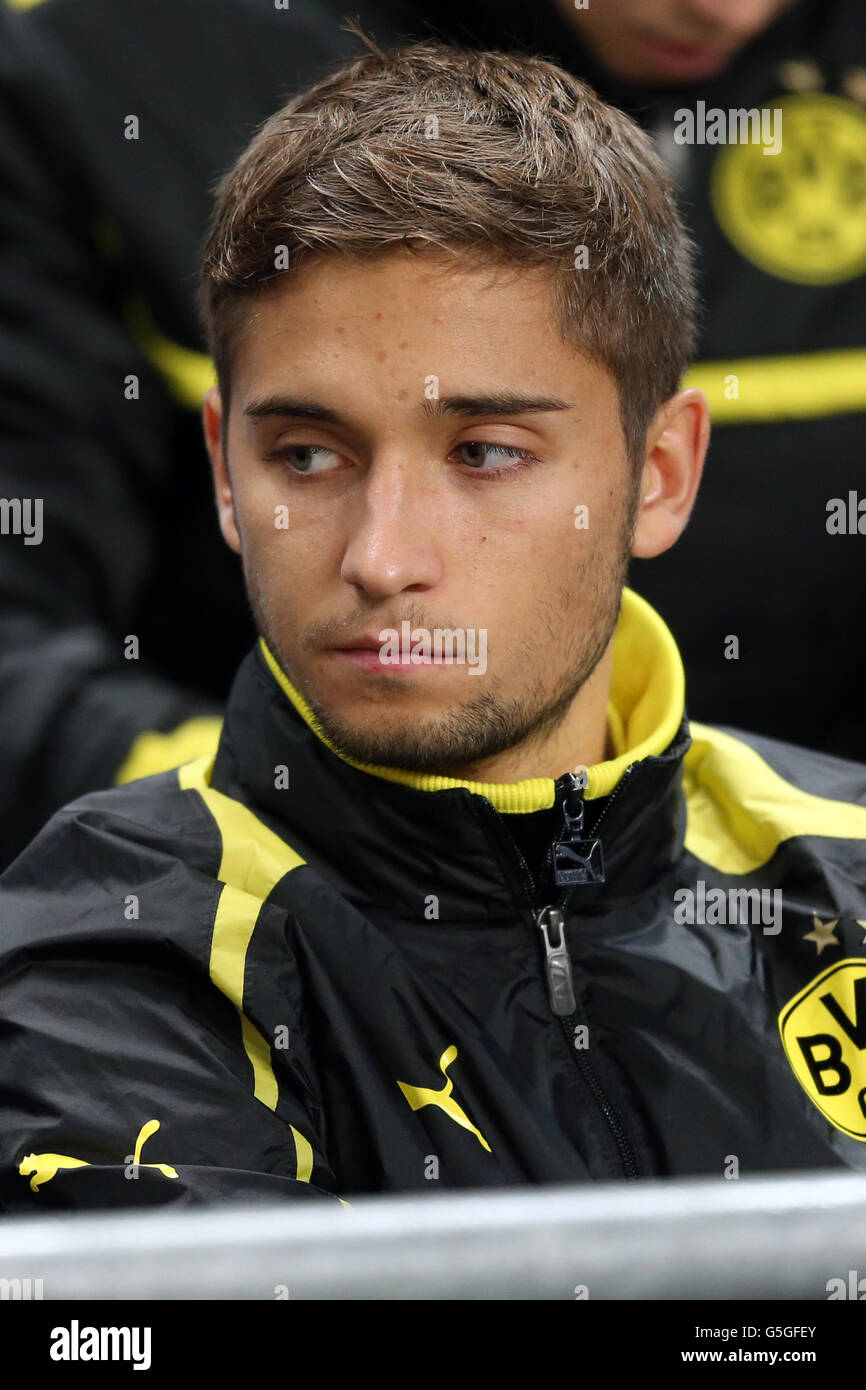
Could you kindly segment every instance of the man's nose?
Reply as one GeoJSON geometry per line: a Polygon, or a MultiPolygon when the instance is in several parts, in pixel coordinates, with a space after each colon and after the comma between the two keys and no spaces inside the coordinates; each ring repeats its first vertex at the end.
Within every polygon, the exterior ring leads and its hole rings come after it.
{"type": "Polygon", "coordinates": [[[411,590],[424,590],[434,587],[442,577],[440,542],[444,522],[443,507],[431,487],[420,487],[416,468],[402,459],[390,461],[377,460],[373,463],[358,503],[357,515],[349,521],[350,529],[340,574],[345,581],[362,589],[372,598],[383,599],[411,590]]]}

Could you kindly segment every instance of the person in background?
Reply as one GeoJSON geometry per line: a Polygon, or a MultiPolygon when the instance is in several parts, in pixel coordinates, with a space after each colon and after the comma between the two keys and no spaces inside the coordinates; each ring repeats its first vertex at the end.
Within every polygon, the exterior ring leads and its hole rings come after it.
{"type": "Polygon", "coordinates": [[[688,378],[710,401],[713,431],[701,495],[680,545],[650,566],[636,562],[629,582],[658,608],[677,633],[689,675],[688,706],[693,715],[762,731],[851,758],[866,759],[866,732],[860,692],[859,616],[866,597],[866,496],[861,465],[866,411],[866,30],[859,0],[612,0],[580,6],[564,0],[529,7],[509,0],[481,0],[469,8],[472,41],[527,44],[588,81],[606,99],[633,115],[652,135],[677,183],[681,210],[697,246],[703,318],[696,364],[688,378]],[[729,112],[762,112],[779,145],[733,140],[729,112]]]}
{"type": "MultiPolygon", "coordinates": [[[[20,1],[0,9],[0,822],[0,862],[11,860],[57,807],[86,791],[170,767],[215,745],[231,674],[254,634],[238,566],[218,541],[198,410],[213,377],[194,309],[195,270],[212,187],[272,108],[350,49],[341,4],[277,6],[269,0],[178,0],[169,8],[118,4],[116,0],[20,1]]],[[[748,727],[851,757],[866,757],[856,678],[857,642],[849,640],[864,586],[857,531],[857,464],[866,395],[863,267],[866,262],[866,39],[857,1],[607,0],[604,5],[441,2],[434,11],[398,0],[366,0],[351,10],[380,43],[433,33],[470,45],[541,52],[587,80],[649,129],[676,178],[682,211],[699,247],[699,291],[706,307],[697,363],[689,378],[710,400],[715,431],[702,496],[677,551],[630,576],[676,630],[689,672],[689,708],[696,716],[748,727]],[[784,141],[777,157],[751,145],[679,144],[683,110],[697,114],[699,102],[723,109],[767,104],[784,111],[784,141]]]]}

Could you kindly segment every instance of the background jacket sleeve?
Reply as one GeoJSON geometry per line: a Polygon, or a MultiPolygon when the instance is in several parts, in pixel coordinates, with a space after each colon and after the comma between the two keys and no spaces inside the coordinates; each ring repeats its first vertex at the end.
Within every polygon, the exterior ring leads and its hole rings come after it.
{"type": "Polygon", "coordinates": [[[123,657],[129,616],[152,568],[160,534],[160,494],[169,487],[174,404],[125,325],[100,223],[74,134],[76,98],[62,60],[0,2],[0,499],[39,502],[43,511],[39,544],[7,528],[0,540],[0,860],[7,863],[58,806],[87,790],[111,784],[141,729],[170,730],[197,713],[217,713],[217,704],[123,657]],[[133,405],[123,397],[127,375],[139,376],[141,396],[133,405]]]}
{"type": "MultiPolygon", "coordinates": [[[[294,1018],[287,1019],[299,1056],[288,1055],[281,1066],[278,1100],[271,1106],[258,1099],[243,1035],[250,1023],[209,978],[207,947],[220,884],[170,853],[161,831],[129,833],[121,817],[103,810],[104,793],[60,812],[0,880],[0,1211],[32,1215],[47,1209],[94,1209],[170,1203],[199,1204],[224,1198],[336,1200],[336,1182],[324,1154],[323,1122],[294,1018]]],[[[204,852],[194,827],[185,827],[185,845],[193,861],[204,852]]]]}

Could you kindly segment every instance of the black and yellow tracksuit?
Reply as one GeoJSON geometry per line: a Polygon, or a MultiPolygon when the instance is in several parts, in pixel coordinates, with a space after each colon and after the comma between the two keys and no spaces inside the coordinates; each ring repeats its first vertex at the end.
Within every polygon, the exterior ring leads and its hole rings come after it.
{"type": "Polygon", "coordinates": [[[827,533],[827,502],[863,494],[861,457],[866,403],[866,192],[866,37],[861,0],[798,0],[714,82],[667,90],[618,84],[594,65],[551,0],[439,0],[435,7],[394,0],[297,0],[284,10],[269,0],[41,0],[0,0],[0,498],[44,501],[44,540],[32,546],[13,534],[0,536],[0,863],[6,863],[64,800],[212,749],[232,674],[254,638],[237,563],[218,536],[197,408],[212,377],[193,306],[199,254],[215,181],[244,149],[257,125],[292,95],[362,47],[339,26],[349,12],[384,45],[430,32],[479,45],[541,52],[588,79],[645,125],[675,163],[683,214],[697,241],[703,318],[698,361],[688,380],[711,399],[715,436],[691,526],[670,554],[635,566],[632,580],[676,630],[689,672],[692,713],[866,760],[857,633],[864,596],[863,535],[827,533]],[[749,147],[673,146],[675,113],[700,101],[711,108],[784,107],[784,149],[775,159],[749,147]]]}
{"type": "Polygon", "coordinates": [[[700,1174],[727,1177],[771,1170],[866,1166],[866,768],[769,739],[687,722],[681,656],[666,626],[647,602],[626,589],[615,641],[608,732],[613,757],[581,774],[490,785],[358,765],[336,754],[262,642],[240,666],[217,754],[114,790],[91,794],[60,811],[0,881],[0,1198],[7,1213],[213,1200],[222,1197],[351,1199],[353,1194],[700,1174]],[[778,917],[761,909],[778,895],[778,917]]]}

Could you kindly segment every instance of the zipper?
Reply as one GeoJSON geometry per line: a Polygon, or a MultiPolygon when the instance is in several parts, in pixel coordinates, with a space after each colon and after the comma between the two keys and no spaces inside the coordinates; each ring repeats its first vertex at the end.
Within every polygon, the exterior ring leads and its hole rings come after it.
{"type": "Polygon", "coordinates": [[[491,806],[493,813],[501,823],[512,852],[517,858],[522,883],[528,899],[535,929],[541,936],[544,949],[548,999],[551,1011],[560,1022],[568,1049],[613,1138],[626,1178],[641,1176],[641,1168],[623,1123],[608,1099],[588,1057],[574,1047],[574,1022],[578,1012],[565,929],[565,911],[574,887],[581,883],[604,882],[602,845],[595,832],[635,764],[631,764],[626,770],[594,826],[591,838],[584,838],[584,810],[583,786],[574,774],[567,774],[561,802],[564,822],[562,834],[548,851],[545,861],[545,871],[563,891],[557,903],[548,903],[536,910],[536,900],[540,895],[522,853],[508,832],[500,814],[491,806]]]}
{"type": "MultiPolygon", "coordinates": [[[[607,815],[611,806],[620,794],[623,786],[638,764],[632,763],[627,768],[607,800],[605,805],[593,826],[592,835],[596,837],[599,826],[607,815]]],[[[584,786],[574,774],[568,774],[571,783],[566,794],[574,797],[578,791],[582,791],[584,786]]],[[[547,850],[544,867],[545,876],[549,878],[553,868],[554,846],[547,850]]],[[[577,828],[582,831],[582,811],[579,816],[574,813],[569,817],[566,813],[566,824],[577,821],[577,828]]],[[[602,864],[602,877],[592,880],[583,880],[600,882],[604,880],[602,864]]],[[[582,796],[580,797],[581,809],[586,805],[582,796]]],[[[600,861],[601,851],[601,846],[599,841],[598,855],[600,861]]],[[[533,884],[533,895],[536,890],[533,884]]]]}
{"type": "Polygon", "coordinates": [[[566,1017],[573,1015],[577,1007],[574,993],[572,973],[565,936],[565,920],[562,911],[558,908],[549,905],[542,908],[536,916],[536,925],[540,931],[544,942],[549,1001],[552,1012],[557,1016],[566,1017]],[[555,932],[556,940],[551,943],[550,928],[555,932]]]}
{"type": "Polygon", "coordinates": [[[599,826],[608,814],[611,806],[619,796],[625,783],[638,766],[638,763],[630,763],[614,789],[608,797],[606,803],[593,827],[593,835],[597,832],[599,826]]]}

